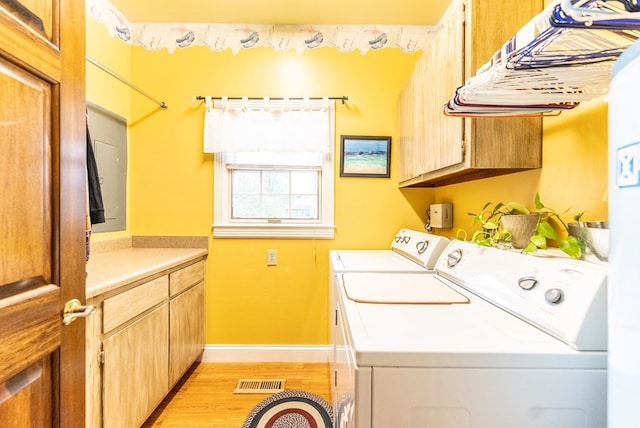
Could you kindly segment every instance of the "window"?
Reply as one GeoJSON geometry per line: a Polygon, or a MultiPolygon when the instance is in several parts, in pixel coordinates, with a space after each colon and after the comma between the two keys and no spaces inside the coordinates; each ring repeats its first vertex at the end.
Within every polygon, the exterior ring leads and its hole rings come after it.
{"type": "Polygon", "coordinates": [[[235,103],[226,99],[214,104],[207,100],[207,112],[205,116],[205,151],[214,152],[214,212],[213,235],[219,238],[303,238],[334,239],[334,105],[325,98],[314,103],[307,99],[291,103],[266,99],[254,101],[245,99],[235,103]]]}
{"type": "Polygon", "coordinates": [[[322,166],[322,155],[310,153],[236,153],[226,156],[231,162],[226,165],[231,177],[231,220],[261,219],[270,221],[297,220],[319,221],[319,210],[320,182],[322,166]]]}
{"type": "Polygon", "coordinates": [[[241,152],[215,154],[214,189],[214,237],[270,237],[293,238],[317,238],[332,239],[334,235],[333,214],[333,153],[324,154],[312,153],[290,153],[241,152]]]}

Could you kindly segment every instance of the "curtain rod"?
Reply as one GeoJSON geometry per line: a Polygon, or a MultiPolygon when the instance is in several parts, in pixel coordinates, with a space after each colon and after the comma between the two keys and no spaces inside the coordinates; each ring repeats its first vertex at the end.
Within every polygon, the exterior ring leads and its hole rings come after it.
{"type": "Polygon", "coordinates": [[[134,84],[124,78],[101,64],[96,61],[90,57],[86,55],[86,60],[104,71],[119,80],[147,98],[159,105],[162,110],[167,109],[168,107],[167,103],[163,101],[158,100],[141,89],[134,84]]]}
{"type": "MultiPolygon", "coordinates": [[[[330,100],[340,100],[342,104],[349,100],[349,96],[341,96],[339,97],[326,97],[330,100]]],[[[247,97],[248,100],[263,100],[265,97],[247,97]]],[[[244,97],[228,97],[227,100],[242,100],[244,97]]],[[[287,100],[303,100],[306,98],[300,97],[291,97],[287,100]]],[[[284,100],[284,97],[269,97],[270,100],[284,100]]],[[[309,97],[308,100],[322,100],[324,97],[309,97]]],[[[194,100],[204,100],[207,98],[204,96],[196,96],[194,100]]],[[[224,97],[211,97],[211,99],[220,100],[224,97]]]]}

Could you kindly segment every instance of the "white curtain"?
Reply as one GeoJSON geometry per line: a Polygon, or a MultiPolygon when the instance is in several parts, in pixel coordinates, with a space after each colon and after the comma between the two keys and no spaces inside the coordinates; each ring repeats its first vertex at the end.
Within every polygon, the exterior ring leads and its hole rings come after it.
{"type": "Polygon", "coordinates": [[[204,153],[237,152],[300,152],[329,153],[333,140],[331,121],[334,110],[334,102],[327,98],[294,100],[271,100],[267,98],[259,100],[244,98],[237,100],[230,100],[225,97],[216,101],[207,96],[204,129],[204,153]]]}

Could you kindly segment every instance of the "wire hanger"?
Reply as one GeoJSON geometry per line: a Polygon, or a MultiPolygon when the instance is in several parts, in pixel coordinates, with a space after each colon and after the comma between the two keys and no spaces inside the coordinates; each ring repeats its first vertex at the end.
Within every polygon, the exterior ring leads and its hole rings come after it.
{"type": "MultiPolygon", "coordinates": [[[[640,37],[640,13],[628,11],[619,5],[615,7],[598,0],[557,0],[531,20],[515,35],[504,44],[480,70],[461,87],[457,89],[454,96],[444,107],[445,114],[478,117],[494,116],[499,117],[535,114],[547,114],[551,111],[562,111],[576,107],[579,103],[607,93],[612,67],[617,57],[640,37]],[[565,11],[567,4],[572,8],[565,11]]],[[[638,0],[625,0],[631,6],[638,6],[638,0]]]]}
{"type": "Polygon", "coordinates": [[[623,9],[617,8],[612,4],[614,0],[605,1],[583,0],[578,0],[572,3],[572,0],[561,0],[561,8],[575,21],[583,23],[587,26],[591,26],[595,23],[601,23],[605,21],[619,20],[627,20],[636,21],[636,25],[640,25],[640,6],[637,0],[619,0],[626,7],[623,9]]]}

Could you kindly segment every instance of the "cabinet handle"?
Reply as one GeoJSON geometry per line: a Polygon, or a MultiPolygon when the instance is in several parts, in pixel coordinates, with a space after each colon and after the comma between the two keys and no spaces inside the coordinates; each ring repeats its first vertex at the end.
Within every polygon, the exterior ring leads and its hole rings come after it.
{"type": "Polygon", "coordinates": [[[69,325],[78,318],[84,318],[89,316],[96,310],[94,305],[83,306],[78,299],[72,299],[66,303],[63,312],[63,319],[62,321],[63,325],[69,325]]]}

